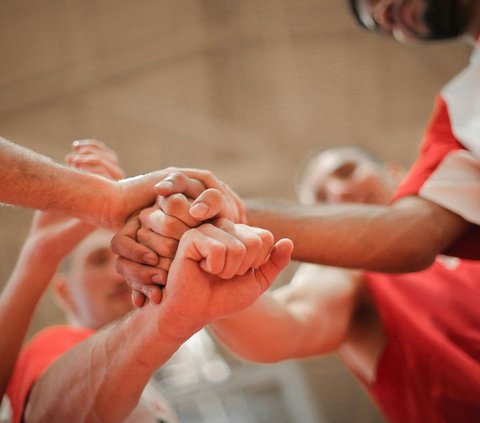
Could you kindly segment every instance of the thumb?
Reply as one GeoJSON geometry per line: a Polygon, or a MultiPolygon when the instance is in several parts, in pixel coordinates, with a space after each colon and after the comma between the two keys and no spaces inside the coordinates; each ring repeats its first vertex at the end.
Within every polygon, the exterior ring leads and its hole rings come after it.
{"type": "Polygon", "coordinates": [[[257,280],[261,285],[264,290],[268,289],[280,272],[289,264],[294,245],[290,239],[285,238],[278,241],[273,247],[268,260],[258,269],[255,272],[257,280]]]}

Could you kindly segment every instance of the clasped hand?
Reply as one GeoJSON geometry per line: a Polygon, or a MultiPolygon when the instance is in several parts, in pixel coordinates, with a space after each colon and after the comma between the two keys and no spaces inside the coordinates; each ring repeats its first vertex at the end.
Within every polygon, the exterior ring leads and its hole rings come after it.
{"type": "Polygon", "coordinates": [[[281,240],[275,244],[272,235],[269,231],[244,225],[245,217],[243,203],[231,189],[220,182],[208,172],[191,170],[184,172],[174,171],[156,186],[158,198],[154,206],[147,208],[132,216],[112,241],[112,249],[118,254],[117,269],[125,278],[134,291],[133,298],[135,305],[142,306],[146,298],[152,302],[176,309],[175,313],[182,315],[200,312],[205,324],[213,319],[231,314],[253,303],[273,282],[278,273],[289,263],[292,247],[291,240],[281,240]]]}

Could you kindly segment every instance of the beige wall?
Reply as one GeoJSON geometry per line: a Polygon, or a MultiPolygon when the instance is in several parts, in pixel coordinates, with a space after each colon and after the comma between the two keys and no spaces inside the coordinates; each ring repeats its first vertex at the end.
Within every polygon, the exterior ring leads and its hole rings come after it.
{"type": "MultiPolygon", "coordinates": [[[[210,168],[243,195],[294,198],[293,177],[305,155],[322,146],[350,143],[371,148],[385,158],[409,165],[414,158],[436,91],[468,61],[468,48],[460,43],[434,46],[405,46],[365,33],[354,24],[343,1],[315,0],[190,0],[162,1],[86,0],[0,1],[0,135],[61,160],[73,139],[91,137],[103,140],[118,152],[128,175],[171,165],[210,168]]],[[[30,211],[2,207],[0,214],[2,236],[0,242],[1,281],[5,282],[29,225],[30,211]]],[[[45,300],[34,323],[34,330],[60,318],[50,301],[45,300]]],[[[339,405],[331,414],[332,421],[342,422],[358,393],[352,393],[349,404],[336,396],[339,405]]],[[[321,379],[330,366],[316,362],[308,368],[321,379]]],[[[341,392],[350,392],[350,382],[345,381],[341,392]]]]}

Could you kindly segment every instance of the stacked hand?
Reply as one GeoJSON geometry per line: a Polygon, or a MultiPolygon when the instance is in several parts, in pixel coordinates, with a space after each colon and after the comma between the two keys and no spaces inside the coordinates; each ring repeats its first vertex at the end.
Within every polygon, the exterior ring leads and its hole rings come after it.
{"type": "Polygon", "coordinates": [[[120,256],[116,267],[134,290],[134,303],[138,306],[143,305],[146,296],[154,303],[162,302],[162,307],[172,309],[175,315],[182,316],[196,314],[203,323],[232,313],[249,305],[270,286],[277,274],[288,264],[292,248],[290,240],[281,240],[273,246],[273,237],[270,232],[238,223],[245,220],[244,205],[228,186],[220,182],[208,172],[190,169],[176,170],[155,187],[159,196],[155,205],[132,217],[112,241],[113,250],[120,256]],[[166,285],[162,292],[159,285],[166,285]]]}
{"type": "Polygon", "coordinates": [[[186,231],[181,238],[177,252],[169,270],[166,285],[163,291],[162,305],[163,312],[169,315],[172,323],[161,329],[167,331],[172,328],[171,336],[185,339],[193,333],[214,320],[229,316],[253,304],[262,293],[271,286],[277,275],[289,262],[292,249],[291,241],[284,239],[273,245],[273,237],[268,231],[237,224],[221,219],[213,224],[207,223],[186,231]]]}

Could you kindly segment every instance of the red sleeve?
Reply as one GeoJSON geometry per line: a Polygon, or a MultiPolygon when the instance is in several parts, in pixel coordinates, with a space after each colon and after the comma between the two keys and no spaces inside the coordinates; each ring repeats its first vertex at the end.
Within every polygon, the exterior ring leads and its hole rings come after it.
{"type": "Polygon", "coordinates": [[[440,96],[436,97],[433,115],[426,130],[420,151],[420,156],[410,170],[406,178],[402,181],[393,198],[393,202],[403,197],[417,194],[425,182],[442,161],[445,156],[452,151],[461,149],[465,149],[458,141],[452,133],[451,125],[446,103],[440,96]]]}
{"type": "Polygon", "coordinates": [[[7,389],[7,394],[10,399],[13,414],[12,423],[19,423],[22,419],[27,397],[34,384],[43,373],[55,359],[94,333],[92,330],[84,328],[75,328],[68,326],[55,326],[46,329],[38,333],[26,347],[21,351],[7,389]]]}
{"type": "MultiPolygon", "coordinates": [[[[420,152],[420,156],[398,188],[393,198],[393,202],[410,195],[418,195],[422,187],[432,174],[441,164],[444,159],[451,151],[466,150],[453,135],[449,116],[446,103],[440,96],[436,96],[434,113],[426,131],[420,152]]],[[[478,240],[480,236],[480,227],[476,225],[472,225],[470,229],[446,249],[442,252],[445,254],[463,258],[476,260],[480,259],[480,250],[478,247],[478,240]]]]}

